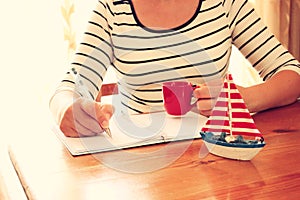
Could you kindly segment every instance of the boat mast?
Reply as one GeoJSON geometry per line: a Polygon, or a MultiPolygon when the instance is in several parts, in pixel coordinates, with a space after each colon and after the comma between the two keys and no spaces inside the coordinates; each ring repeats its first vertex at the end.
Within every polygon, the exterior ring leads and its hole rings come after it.
{"type": "Polygon", "coordinates": [[[232,111],[231,98],[230,93],[231,95],[230,89],[231,91],[230,86],[231,79],[230,81],[230,76],[228,73],[226,76],[227,87],[228,103],[227,109],[229,120],[229,124],[230,136],[232,136],[232,111]]]}

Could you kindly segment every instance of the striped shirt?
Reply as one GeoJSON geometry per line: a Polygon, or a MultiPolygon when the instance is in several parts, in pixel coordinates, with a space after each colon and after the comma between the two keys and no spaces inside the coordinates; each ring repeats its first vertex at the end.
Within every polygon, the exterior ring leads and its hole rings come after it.
{"type": "MultiPolygon", "coordinates": [[[[199,0],[199,5],[192,18],[185,23],[171,30],[161,30],[144,26],[138,19],[131,0],[99,0],[96,5],[73,60],[71,68],[58,88],[77,90],[75,83],[78,76],[93,97],[97,96],[108,67],[112,67],[117,74],[121,105],[134,112],[147,112],[154,107],[161,108],[163,104],[161,86],[163,82],[173,80],[185,80],[197,85],[213,79],[224,77],[228,70],[232,46],[234,44],[250,62],[264,80],[268,79],[277,72],[286,69],[294,70],[300,73],[299,63],[294,58],[278,41],[263,23],[247,0],[199,0]]],[[[79,89],[77,93],[83,93],[79,89]]]]}

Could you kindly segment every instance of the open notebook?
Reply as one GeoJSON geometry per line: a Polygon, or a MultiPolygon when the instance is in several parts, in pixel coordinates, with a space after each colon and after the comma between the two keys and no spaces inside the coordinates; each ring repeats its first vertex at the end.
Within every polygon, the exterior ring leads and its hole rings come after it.
{"type": "Polygon", "coordinates": [[[157,112],[155,113],[134,115],[114,114],[110,122],[110,127],[112,134],[112,139],[106,133],[91,137],[75,138],[65,137],[56,125],[54,131],[62,142],[63,142],[72,155],[80,155],[108,151],[154,144],[191,139],[200,138],[199,132],[208,118],[192,112],[187,113],[185,116],[179,117],[170,116],[164,112],[157,112]]]}

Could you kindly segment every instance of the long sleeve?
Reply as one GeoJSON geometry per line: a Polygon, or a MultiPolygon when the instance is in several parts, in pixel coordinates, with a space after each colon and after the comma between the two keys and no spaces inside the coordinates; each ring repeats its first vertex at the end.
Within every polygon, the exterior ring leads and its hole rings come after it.
{"type": "Polygon", "coordinates": [[[109,25],[108,21],[111,17],[112,13],[108,9],[106,4],[100,1],[97,4],[95,9],[92,13],[85,32],[84,33],[78,48],[75,54],[69,70],[61,82],[58,86],[56,91],[50,100],[49,105],[51,111],[57,123],[60,124],[63,115],[68,107],[72,104],[74,100],[80,96],[88,96],[90,98],[96,99],[97,95],[99,91],[108,67],[110,66],[113,58],[113,54],[111,42],[111,28],[109,25]]]}
{"type": "Polygon", "coordinates": [[[93,11],[90,19],[88,22],[86,30],[84,33],[80,43],[72,61],[70,71],[67,72],[66,77],[62,81],[58,89],[64,89],[73,90],[81,95],[81,91],[76,89],[76,85],[80,78],[82,84],[86,87],[91,96],[95,99],[100,89],[101,84],[105,75],[107,68],[111,65],[113,54],[111,42],[111,28],[108,24],[108,20],[112,17],[106,5],[102,1],[98,1],[96,8],[93,11]]]}
{"type": "MultiPolygon", "coordinates": [[[[228,69],[232,45],[234,44],[250,62],[265,81],[281,70],[290,69],[300,74],[299,62],[285,49],[263,23],[247,0],[201,0],[192,18],[185,23],[171,30],[157,30],[146,27],[140,22],[135,11],[132,1],[122,0],[99,0],[89,22],[74,59],[70,70],[58,88],[58,90],[68,90],[78,95],[84,96],[76,87],[76,83],[80,80],[94,99],[97,95],[106,72],[107,67],[111,66],[115,72],[118,80],[120,99],[122,107],[136,113],[148,112],[153,109],[163,110],[163,101],[161,91],[161,84],[166,81],[177,80],[182,80],[197,84],[201,84],[207,80],[224,77],[228,69]]],[[[55,105],[52,110],[56,110],[55,105]]]]}
{"type": "Polygon", "coordinates": [[[280,43],[264,24],[257,14],[254,9],[251,5],[247,0],[224,0],[227,7],[228,12],[227,14],[230,21],[229,27],[232,32],[232,42],[250,62],[254,68],[258,71],[260,75],[264,80],[268,79],[276,73],[282,70],[288,69],[296,71],[300,75],[300,67],[299,63],[280,43]]]}

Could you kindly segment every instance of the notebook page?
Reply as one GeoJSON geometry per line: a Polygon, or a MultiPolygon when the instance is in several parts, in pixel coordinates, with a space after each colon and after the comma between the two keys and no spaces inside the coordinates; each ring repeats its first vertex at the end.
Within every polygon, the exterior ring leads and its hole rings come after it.
{"type": "Polygon", "coordinates": [[[107,134],[103,133],[96,136],[90,137],[82,137],[78,138],[66,137],[61,131],[57,125],[53,126],[53,130],[61,141],[63,142],[68,149],[72,155],[77,155],[107,151],[138,146],[150,144],[160,143],[164,142],[163,137],[161,137],[161,131],[149,128],[146,122],[149,115],[144,115],[126,116],[126,115],[114,117],[110,120],[110,127],[112,134],[112,139],[107,134]]]}
{"type": "Polygon", "coordinates": [[[207,119],[206,117],[193,112],[188,112],[186,115],[182,116],[171,116],[164,112],[160,112],[162,113],[155,113],[151,114],[156,118],[159,119],[164,122],[163,126],[161,128],[161,134],[165,139],[165,141],[175,141],[188,139],[199,138],[201,137],[199,133],[202,127],[205,123],[207,119]]]}
{"type": "Polygon", "coordinates": [[[127,115],[120,113],[119,114],[115,113],[110,121],[110,127],[112,134],[112,139],[105,133],[92,137],[73,138],[69,137],[65,137],[58,127],[54,127],[54,131],[72,154],[73,155],[77,155],[101,152],[146,145],[174,141],[190,139],[196,138],[200,138],[199,130],[206,123],[207,118],[196,113],[190,112],[183,116],[176,117],[168,115],[164,112],[153,112],[155,113],[132,115],[127,115]]]}

